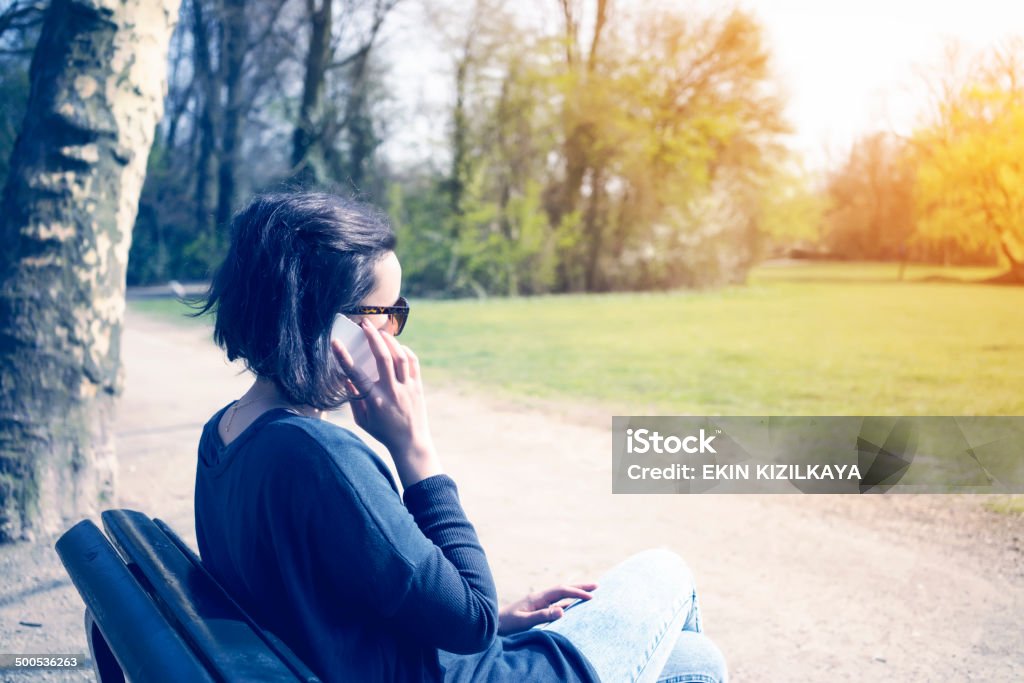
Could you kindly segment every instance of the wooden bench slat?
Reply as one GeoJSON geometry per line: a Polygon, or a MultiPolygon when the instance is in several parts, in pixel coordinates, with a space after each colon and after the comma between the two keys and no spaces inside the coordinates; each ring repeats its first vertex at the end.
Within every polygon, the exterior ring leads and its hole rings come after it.
{"type": "Polygon", "coordinates": [[[176,621],[179,630],[195,651],[217,675],[227,681],[297,681],[296,675],[267,645],[221,588],[208,574],[198,569],[162,531],[144,514],[130,510],[108,510],[100,516],[114,545],[126,560],[136,564],[157,598],[176,621]]]}
{"type": "Polygon", "coordinates": [[[163,683],[190,681],[197,683],[214,683],[214,679],[153,601],[97,526],[88,519],[80,522],[64,533],[56,543],[55,548],[66,570],[122,669],[129,680],[163,683]]]}
{"type": "MultiPolygon", "coordinates": [[[[229,594],[224,590],[224,597],[236,607],[239,613],[250,624],[251,628],[265,640],[267,644],[292,670],[303,683],[321,683],[320,679],[294,653],[288,646],[275,635],[259,626],[229,594]]],[[[154,518],[153,522],[177,547],[192,563],[200,571],[207,575],[211,581],[221,588],[215,579],[203,565],[201,559],[171,528],[167,523],[160,519],[154,518]]]]}

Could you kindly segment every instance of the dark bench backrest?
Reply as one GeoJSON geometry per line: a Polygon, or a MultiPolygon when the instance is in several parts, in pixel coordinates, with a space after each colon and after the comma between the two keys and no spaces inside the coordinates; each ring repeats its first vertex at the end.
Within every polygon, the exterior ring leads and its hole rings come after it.
{"type": "Polygon", "coordinates": [[[318,683],[319,679],[279,640],[258,626],[203,567],[200,560],[166,524],[131,510],[107,510],[101,517],[114,548],[90,520],[83,521],[64,534],[57,543],[57,551],[117,661],[130,679],[142,681],[278,681],[318,683]],[[135,606],[130,612],[125,609],[126,602],[135,606]],[[148,671],[158,666],[160,676],[148,671]]]}

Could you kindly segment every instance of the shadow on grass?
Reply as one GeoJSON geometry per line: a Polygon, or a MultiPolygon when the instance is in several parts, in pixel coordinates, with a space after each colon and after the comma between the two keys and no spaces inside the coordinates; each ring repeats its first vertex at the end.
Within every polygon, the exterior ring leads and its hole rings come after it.
{"type": "Polygon", "coordinates": [[[882,284],[889,285],[898,283],[917,284],[930,284],[934,283],[963,285],[968,284],[1016,286],[1024,286],[1024,281],[1011,270],[999,275],[985,278],[965,278],[942,275],[932,275],[916,277],[888,277],[859,275],[846,277],[840,276],[814,275],[803,275],[795,273],[791,276],[779,275],[773,273],[771,277],[763,279],[773,282],[802,283],[859,284],[882,284]]]}
{"type": "Polygon", "coordinates": [[[984,278],[963,278],[941,275],[931,275],[907,281],[914,282],[968,284],[1004,285],[1011,286],[1024,286],[1024,278],[1019,271],[1010,270],[995,276],[984,278]]]}

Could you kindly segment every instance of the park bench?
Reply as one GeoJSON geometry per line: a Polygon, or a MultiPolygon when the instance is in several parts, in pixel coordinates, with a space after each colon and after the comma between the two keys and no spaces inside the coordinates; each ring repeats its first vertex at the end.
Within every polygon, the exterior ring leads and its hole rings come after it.
{"type": "Polygon", "coordinates": [[[90,520],[83,520],[64,533],[56,543],[56,551],[86,605],[85,629],[98,682],[102,683],[133,681],[139,683],[266,681],[319,683],[319,679],[277,637],[257,625],[203,566],[199,558],[166,523],[132,510],[106,510],[101,517],[107,536],[90,520]]]}

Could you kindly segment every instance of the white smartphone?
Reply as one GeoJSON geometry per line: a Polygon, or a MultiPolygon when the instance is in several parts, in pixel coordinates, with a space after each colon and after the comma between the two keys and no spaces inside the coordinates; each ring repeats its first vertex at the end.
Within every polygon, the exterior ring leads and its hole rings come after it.
{"type": "Polygon", "coordinates": [[[377,382],[379,378],[376,360],[370,347],[362,328],[343,314],[338,313],[334,320],[331,332],[331,339],[340,341],[351,356],[356,367],[372,382],[377,382]]]}

